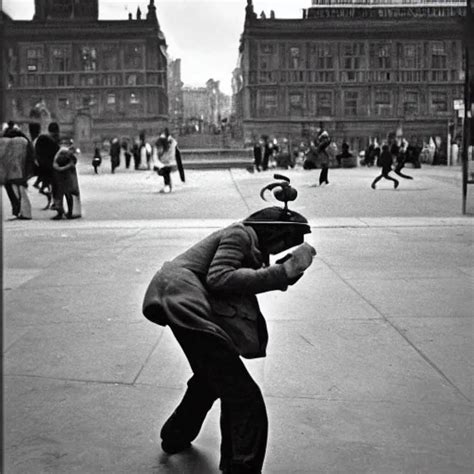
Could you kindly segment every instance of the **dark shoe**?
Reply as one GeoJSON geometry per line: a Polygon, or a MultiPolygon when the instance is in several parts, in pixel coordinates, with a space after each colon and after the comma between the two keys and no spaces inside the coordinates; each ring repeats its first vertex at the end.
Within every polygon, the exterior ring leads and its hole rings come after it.
{"type": "Polygon", "coordinates": [[[376,189],[376,185],[377,184],[373,183],[371,184],[371,188],[375,190],[376,189]]]}
{"type": "Polygon", "coordinates": [[[169,441],[163,440],[161,444],[163,451],[170,455],[178,453],[190,447],[191,443],[188,441],[178,442],[180,441],[169,441]]]}
{"type": "Polygon", "coordinates": [[[20,215],[18,215],[17,218],[19,220],[31,220],[31,217],[27,217],[20,215]]]}
{"type": "Polygon", "coordinates": [[[397,180],[394,184],[394,189],[397,189],[399,185],[399,183],[397,180]]]}
{"type": "Polygon", "coordinates": [[[69,214],[65,217],[68,219],[76,219],[81,218],[81,215],[69,215],[69,214]]]}
{"type": "Polygon", "coordinates": [[[51,220],[61,220],[63,219],[63,215],[61,214],[59,214],[51,218],[51,220]]]}

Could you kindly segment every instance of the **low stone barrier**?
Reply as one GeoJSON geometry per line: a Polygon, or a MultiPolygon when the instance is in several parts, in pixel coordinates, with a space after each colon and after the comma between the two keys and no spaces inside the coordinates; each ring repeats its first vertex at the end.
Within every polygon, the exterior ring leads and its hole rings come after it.
{"type": "Polygon", "coordinates": [[[187,169],[206,169],[247,168],[253,164],[253,150],[249,148],[250,149],[180,149],[184,167],[187,169]]]}

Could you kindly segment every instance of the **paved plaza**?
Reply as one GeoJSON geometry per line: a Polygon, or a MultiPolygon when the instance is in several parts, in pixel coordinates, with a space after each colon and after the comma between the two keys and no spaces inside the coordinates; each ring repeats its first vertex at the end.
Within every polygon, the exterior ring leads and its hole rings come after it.
{"type": "MultiPolygon", "coordinates": [[[[258,297],[269,327],[270,339],[267,358],[245,362],[266,397],[270,428],[264,474],[473,474],[473,243],[474,219],[461,214],[461,168],[425,167],[405,170],[416,179],[401,182],[398,191],[382,180],[375,191],[369,187],[379,168],[330,169],[328,187],[313,187],[320,171],[289,170],[285,173],[300,192],[297,201],[290,207],[308,217],[313,231],[308,240],[319,253],[305,276],[286,292],[273,292],[258,297]]],[[[50,221],[55,212],[41,210],[46,200],[30,185],[33,221],[10,221],[9,203],[3,190],[3,313],[4,439],[5,473],[218,474],[219,404],[214,405],[193,447],[180,455],[166,456],[159,447],[159,429],[182,395],[191,370],[168,329],[151,324],[141,315],[141,302],[150,278],[166,259],[170,259],[215,229],[241,218],[266,205],[259,197],[260,188],[272,181],[272,172],[250,174],[244,170],[188,171],[186,184],[177,182],[173,194],[160,194],[161,178],[151,172],[119,169],[113,176],[106,159],[98,176],[93,175],[89,159],[81,158],[79,173],[84,218],[77,220],[50,221]]],[[[473,189],[469,191],[468,210],[474,215],[473,189]]]]}

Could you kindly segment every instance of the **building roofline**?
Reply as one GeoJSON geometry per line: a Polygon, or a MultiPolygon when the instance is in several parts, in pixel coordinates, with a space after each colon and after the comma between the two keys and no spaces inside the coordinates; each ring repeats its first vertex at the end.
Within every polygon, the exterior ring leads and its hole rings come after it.
{"type": "Polygon", "coordinates": [[[457,0],[452,2],[438,3],[434,1],[430,1],[425,3],[409,4],[396,3],[396,2],[384,4],[357,4],[353,3],[339,4],[328,4],[312,5],[306,9],[308,10],[315,9],[379,9],[394,8],[407,9],[430,8],[441,8],[464,7],[466,6],[466,2],[457,0]]]}

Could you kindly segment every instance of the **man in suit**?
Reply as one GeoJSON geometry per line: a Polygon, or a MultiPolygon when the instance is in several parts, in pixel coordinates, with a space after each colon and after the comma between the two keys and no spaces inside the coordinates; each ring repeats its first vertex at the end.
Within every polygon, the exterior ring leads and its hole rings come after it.
{"type": "Polygon", "coordinates": [[[183,399],[161,429],[162,449],[170,455],[186,449],[198,434],[207,413],[216,399],[221,399],[221,452],[220,469],[225,473],[261,473],[266,448],[268,425],[265,404],[260,390],[246,369],[239,356],[250,358],[265,357],[268,338],[265,320],[260,311],[256,294],[274,290],[284,291],[298,280],[310,265],[316,252],[313,247],[304,242],[304,235],[311,232],[308,221],[298,213],[288,210],[285,202],[285,208],[269,207],[255,213],[242,221],[215,232],[169,262],[165,263],[152,280],[145,295],[143,313],[153,323],[169,326],[188,359],[193,372],[183,399]],[[270,265],[270,256],[297,247],[283,259],[270,265]]]}

